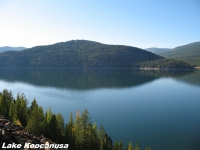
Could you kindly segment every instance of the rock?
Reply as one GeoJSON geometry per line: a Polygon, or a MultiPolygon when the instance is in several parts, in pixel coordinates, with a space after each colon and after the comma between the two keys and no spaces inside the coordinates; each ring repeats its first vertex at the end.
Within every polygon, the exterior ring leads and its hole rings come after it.
{"type": "MultiPolygon", "coordinates": [[[[51,144],[55,144],[55,143],[48,139],[43,136],[38,137],[28,132],[24,127],[17,125],[13,124],[9,119],[5,118],[1,115],[0,116],[0,149],[2,149],[2,146],[5,142],[5,145],[10,144],[16,143],[17,144],[21,144],[22,146],[21,150],[22,149],[25,149],[23,148],[25,144],[25,143],[38,144],[43,144],[47,143],[51,144]]],[[[41,148],[36,148],[39,149],[41,148]]]]}

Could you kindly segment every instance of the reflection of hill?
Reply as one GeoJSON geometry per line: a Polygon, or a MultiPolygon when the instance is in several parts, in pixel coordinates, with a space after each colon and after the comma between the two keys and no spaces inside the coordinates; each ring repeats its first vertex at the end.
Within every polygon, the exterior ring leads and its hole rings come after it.
{"type": "Polygon", "coordinates": [[[177,78],[176,79],[176,80],[190,84],[200,86],[200,70],[196,70],[194,73],[190,74],[188,74],[184,76],[177,78]]]}
{"type": "Polygon", "coordinates": [[[163,76],[178,77],[186,75],[191,73],[191,71],[188,72],[184,71],[173,71],[175,72],[169,71],[150,71],[128,70],[122,69],[124,70],[114,69],[110,70],[106,69],[102,70],[95,69],[93,70],[71,69],[0,69],[0,79],[6,80],[11,82],[18,81],[27,83],[39,86],[47,86],[61,88],[67,88],[72,89],[83,90],[101,88],[121,88],[137,86],[154,80],[163,76]]]}

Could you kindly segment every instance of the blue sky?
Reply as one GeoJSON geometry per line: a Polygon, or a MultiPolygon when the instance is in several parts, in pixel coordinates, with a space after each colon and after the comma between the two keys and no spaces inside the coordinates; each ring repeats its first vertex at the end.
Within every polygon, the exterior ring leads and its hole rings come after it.
{"type": "Polygon", "coordinates": [[[28,0],[0,0],[0,46],[20,46],[31,47],[39,45],[45,45],[72,40],[81,39],[90,40],[108,44],[128,45],[143,48],[155,47],[166,48],[174,48],[174,47],[190,43],[200,41],[200,0],[28,0]]]}

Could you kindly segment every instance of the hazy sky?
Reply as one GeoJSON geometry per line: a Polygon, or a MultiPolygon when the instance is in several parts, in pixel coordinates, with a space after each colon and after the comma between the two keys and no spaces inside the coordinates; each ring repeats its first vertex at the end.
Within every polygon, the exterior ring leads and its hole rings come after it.
{"type": "Polygon", "coordinates": [[[82,39],[96,41],[107,44],[113,44],[128,45],[143,48],[153,47],[170,48],[198,41],[200,41],[200,0],[0,0],[0,46],[19,46],[32,47],[38,45],[45,45],[77,39],[82,39]]]}

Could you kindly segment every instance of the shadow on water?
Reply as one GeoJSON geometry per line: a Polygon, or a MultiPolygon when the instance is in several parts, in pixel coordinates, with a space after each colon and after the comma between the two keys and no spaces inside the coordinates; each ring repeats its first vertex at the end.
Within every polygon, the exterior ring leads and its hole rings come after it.
{"type": "Polygon", "coordinates": [[[162,77],[172,77],[180,81],[186,82],[192,84],[200,84],[196,82],[194,77],[199,75],[199,71],[145,71],[126,69],[90,69],[86,70],[82,69],[37,69],[30,68],[22,69],[0,68],[0,80],[5,80],[8,82],[21,82],[44,87],[48,87],[65,88],[75,90],[84,90],[104,88],[125,88],[137,86],[153,81],[162,77]]]}

